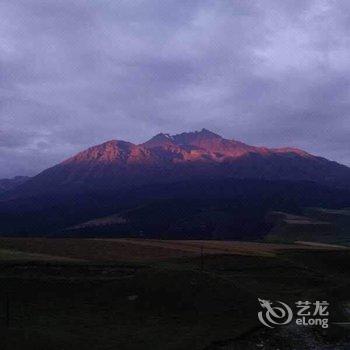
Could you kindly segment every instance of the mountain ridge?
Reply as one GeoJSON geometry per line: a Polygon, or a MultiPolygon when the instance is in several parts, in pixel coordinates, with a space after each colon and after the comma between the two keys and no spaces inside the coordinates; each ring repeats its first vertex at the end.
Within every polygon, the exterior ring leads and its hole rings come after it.
{"type": "Polygon", "coordinates": [[[251,146],[239,141],[226,139],[208,130],[204,130],[175,135],[159,134],[144,143],[138,144],[120,140],[110,140],[82,151],[1,194],[0,201],[0,234],[19,235],[61,235],[80,234],[84,236],[109,235],[113,236],[126,235],[164,235],[164,237],[207,238],[260,237],[268,231],[269,225],[264,222],[266,213],[271,210],[283,210],[298,214],[305,206],[337,208],[350,206],[350,168],[295,148],[272,148],[251,146]],[[119,221],[110,227],[104,228],[100,233],[93,229],[81,232],[70,232],[65,229],[96,218],[112,215],[119,217],[121,213],[128,213],[124,221],[119,221]]]}
{"type": "MultiPolygon", "coordinates": [[[[67,164],[76,161],[76,162],[95,160],[103,162],[111,162],[118,161],[122,163],[124,161],[132,163],[141,162],[143,157],[146,162],[154,161],[155,156],[160,156],[159,152],[152,153],[156,149],[160,149],[167,152],[171,152],[174,157],[173,160],[178,161],[179,156],[183,161],[200,160],[208,160],[208,155],[211,161],[221,162],[226,157],[230,157],[237,158],[249,154],[257,154],[264,156],[283,154],[295,155],[307,158],[326,160],[324,158],[313,155],[303,150],[293,147],[287,147],[273,148],[252,146],[242,142],[231,139],[226,139],[206,129],[202,129],[201,131],[189,132],[173,135],[162,133],[156,135],[144,143],[136,144],[122,140],[113,139],[91,147],[82,151],[58,164],[67,164]]],[[[333,163],[348,168],[340,163],[333,162],[333,163]]]]}
{"type": "Polygon", "coordinates": [[[8,192],[8,196],[17,197],[41,195],[45,193],[58,192],[107,191],[153,183],[168,183],[190,179],[254,178],[270,180],[313,181],[320,184],[342,188],[350,188],[350,168],[299,149],[290,147],[272,148],[252,146],[239,141],[227,139],[206,129],[199,131],[189,132],[173,135],[160,133],[144,143],[136,144],[121,140],[110,140],[103,143],[89,148],[44,171],[8,192]]]}

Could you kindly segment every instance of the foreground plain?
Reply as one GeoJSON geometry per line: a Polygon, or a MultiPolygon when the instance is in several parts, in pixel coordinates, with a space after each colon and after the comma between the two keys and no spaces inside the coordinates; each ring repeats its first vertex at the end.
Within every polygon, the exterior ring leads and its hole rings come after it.
{"type": "Polygon", "coordinates": [[[296,330],[291,327],[269,330],[259,327],[256,315],[259,307],[257,298],[280,300],[293,303],[298,300],[328,300],[331,304],[331,321],[347,321],[346,309],[349,305],[350,285],[350,254],[348,249],[322,246],[265,244],[244,242],[198,241],[59,239],[18,239],[2,238],[0,242],[0,297],[1,349],[70,349],[175,349],[285,349],[301,348],[306,349],[347,348],[349,328],[332,325],[328,330],[310,329],[296,330]]]}

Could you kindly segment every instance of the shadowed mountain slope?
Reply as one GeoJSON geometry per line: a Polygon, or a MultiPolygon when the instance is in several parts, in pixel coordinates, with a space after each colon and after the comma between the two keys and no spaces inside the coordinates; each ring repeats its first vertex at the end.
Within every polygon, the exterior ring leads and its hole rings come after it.
{"type": "Polygon", "coordinates": [[[10,178],[0,179],[0,193],[2,193],[8,191],[9,191],[22,184],[29,180],[29,177],[25,176],[17,176],[13,178],[10,178]]]}

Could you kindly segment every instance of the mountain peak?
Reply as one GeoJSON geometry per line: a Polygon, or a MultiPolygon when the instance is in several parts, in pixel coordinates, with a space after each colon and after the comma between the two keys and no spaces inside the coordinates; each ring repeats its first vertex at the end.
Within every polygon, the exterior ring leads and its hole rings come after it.
{"type": "Polygon", "coordinates": [[[172,136],[170,134],[166,133],[158,133],[158,134],[154,136],[151,140],[171,140],[172,138],[172,136]]]}
{"type": "Polygon", "coordinates": [[[204,128],[199,131],[188,132],[180,133],[182,134],[171,135],[167,133],[160,133],[156,135],[141,145],[147,148],[152,148],[166,146],[197,145],[195,144],[199,142],[214,140],[224,140],[221,136],[207,129],[204,128]]]}
{"type": "Polygon", "coordinates": [[[202,138],[209,139],[221,139],[223,138],[219,135],[207,129],[204,128],[199,131],[190,132],[186,132],[179,134],[173,136],[174,139],[195,139],[193,138],[197,139],[199,138],[204,139],[202,138]]]}
{"type": "Polygon", "coordinates": [[[198,131],[190,132],[186,132],[179,134],[173,136],[174,141],[178,144],[197,146],[202,147],[200,146],[208,142],[218,142],[224,139],[219,135],[214,133],[207,129],[203,128],[202,130],[198,131]]]}
{"type": "Polygon", "coordinates": [[[157,149],[162,148],[163,150],[170,151],[189,152],[200,149],[205,152],[224,154],[228,156],[238,156],[250,151],[256,150],[255,148],[246,144],[232,140],[228,140],[217,134],[207,129],[204,128],[198,131],[186,132],[174,135],[160,133],[156,135],[148,141],[140,145],[148,149],[157,148],[157,149]]]}
{"type": "Polygon", "coordinates": [[[222,138],[221,136],[205,128],[202,128],[201,131],[196,131],[196,133],[207,136],[207,137],[218,138],[222,138]]]}
{"type": "Polygon", "coordinates": [[[83,151],[68,159],[63,162],[64,164],[75,163],[85,163],[93,161],[100,162],[113,162],[123,160],[128,158],[131,153],[137,149],[137,146],[129,142],[120,140],[111,140],[101,144],[91,147],[83,151]]]}
{"type": "Polygon", "coordinates": [[[171,134],[159,133],[141,145],[142,146],[147,148],[151,148],[167,146],[173,146],[174,144],[173,136],[169,135],[171,134]]]}

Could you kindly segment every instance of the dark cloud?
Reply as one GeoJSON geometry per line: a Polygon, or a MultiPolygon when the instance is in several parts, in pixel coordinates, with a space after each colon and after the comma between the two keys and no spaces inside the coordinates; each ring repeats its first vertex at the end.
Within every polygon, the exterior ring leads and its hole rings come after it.
{"type": "Polygon", "coordinates": [[[231,138],[235,138],[248,143],[275,147],[286,145],[298,147],[350,165],[349,128],[350,84],[350,32],[349,1],[274,0],[198,1],[137,0],[133,1],[85,0],[6,0],[0,3],[0,177],[33,174],[88,146],[110,139],[125,139],[140,143],[159,131],[174,133],[205,127],[231,138]]]}

